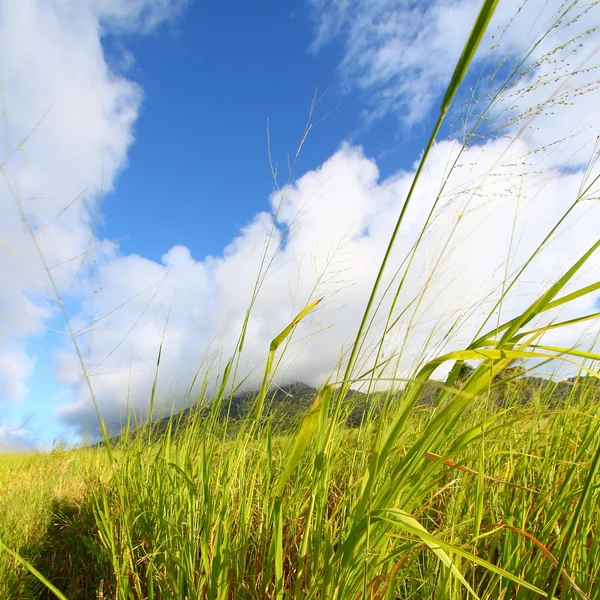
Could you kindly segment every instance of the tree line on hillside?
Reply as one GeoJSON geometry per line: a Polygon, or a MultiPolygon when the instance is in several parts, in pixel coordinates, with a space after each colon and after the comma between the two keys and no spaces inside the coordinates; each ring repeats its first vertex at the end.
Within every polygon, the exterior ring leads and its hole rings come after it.
{"type": "MultiPolygon", "coordinates": [[[[574,377],[564,380],[554,381],[544,377],[528,376],[524,367],[516,365],[506,369],[494,378],[486,392],[491,404],[500,407],[517,404],[527,405],[543,398],[544,404],[556,408],[570,399],[575,390],[577,394],[589,394],[600,399],[600,380],[592,376],[574,377]]],[[[300,381],[282,386],[275,386],[267,393],[262,420],[270,420],[275,429],[281,431],[291,431],[298,426],[319,390],[300,381]]],[[[350,390],[345,399],[343,407],[347,427],[358,428],[367,415],[377,419],[385,403],[392,404],[402,398],[403,390],[373,392],[369,394],[356,390],[350,390]]],[[[217,419],[222,423],[229,422],[229,431],[234,434],[240,424],[250,416],[258,391],[246,391],[235,395],[222,397],[217,419]]],[[[161,435],[169,431],[173,434],[196,419],[206,419],[212,410],[211,402],[182,409],[179,413],[156,420],[152,425],[152,434],[161,435]]],[[[424,385],[417,405],[422,408],[435,405],[444,386],[444,382],[431,380],[424,385]]],[[[454,386],[459,390],[475,369],[464,363],[457,376],[454,386]]],[[[114,442],[122,441],[122,433],[110,439],[114,442]]],[[[137,429],[147,431],[146,426],[137,429]]]]}

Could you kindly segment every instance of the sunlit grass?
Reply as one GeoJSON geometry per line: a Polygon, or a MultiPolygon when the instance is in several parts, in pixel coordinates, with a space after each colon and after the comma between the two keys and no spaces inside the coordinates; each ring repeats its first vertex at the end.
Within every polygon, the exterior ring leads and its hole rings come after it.
{"type": "MultiPolygon", "coordinates": [[[[600,437],[600,389],[585,381],[558,402],[550,385],[537,391],[535,400],[523,405],[516,390],[507,386],[504,406],[491,411],[485,395],[472,402],[450,436],[437,449],[444,461],[421,455],[407,462],[432,420],[433,408],[424,406],[411,412],[375,482],[367,481],[373,471],[372,451],[380,429],[389,427],[389,417],[358,430],[340,427],[328,438],[325,397],[320,399],[297,436],[272,434],[269,424],[258,425],[253,441],[239,436],[224,440],[212,434],[207,421],[199,421],[149,446],[142,435],[116,454],[114,472],[100,450],[63,451],[45,455],[3,457],[2,484],[3,541],[34,562],[43,539],[64,562],[60,545],[80,544],[83,555],[93,563],[87,573],[98,580],[86,582],[88,595],[79,595],[79,588],[63,589],[68,597],[87,597],[101,583],[108,598],[177,597],[268,598],[284,592],[290,597],[322,597],[329,585],[332,597],[356,597],[366,588],[368,597],[435,598],[464,597],[467,584],[481,597],[530,597],[523,584],[543,590],[547,585],[568,533],[569,520],[586,480],[600,437]],[[370,524],[358,513],[367,485],[372,488],[370,524]],[[80,537],[82,526],[96,548],[90,554],[80,537]],[[72,511],[50,517],[60,498],[72,511]],[[76,519],[82,508],[96,519],[76,519]],[[443,564],[451,559],[455,565],[455,574],[443,564]],[[394,495],[381,506],[377,498],[394,495]]],[[[563,567],[561,584],[568,598],[579,588],[591,598],[599,577],[598,548],[594,533],[598,529],[597,489],[587,499],[577,523],[578,535],[563,567]]],[[[33,584],[23,571],[11,575],[6,557],[3,585],[33,584]]]]}
{"type": "MultiPolygon", "coordinates": [[[[10,453],[0,454],[0,541],[27,559],[37,563],[41,560],[47,568],[52,554],[64,551],[58,539],[55,544],[46,534],[53,531],[58,514],[62,511],[70,512],[86,502],[92,487],[106,477],[107,460],[105,451],[98,449],[84,449],[76,450],[58,449],[49,453],[10,453]]],[[[0,598],[37,598],[42,587],[32,578],[24,577],[25,572],[12,557],[5,553],[0,553],[0,598]]],[[[61,577],[60,571],[67,567],[60,557],[57,563],[56,576],[61,577]]]]}

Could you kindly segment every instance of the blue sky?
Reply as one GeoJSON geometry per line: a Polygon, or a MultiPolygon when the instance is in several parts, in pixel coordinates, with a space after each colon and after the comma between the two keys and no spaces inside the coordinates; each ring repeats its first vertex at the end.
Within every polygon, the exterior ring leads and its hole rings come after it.
{"type": "MultiPolygon", "coordinates": [[[[95,412],[48,278],[22,225],[12,191],[21,199],[76,332],[101,410],[115,428],[128,404],[144,413],[160,341],[166,339],[158,394],[162,403],[178,402],[207,350],[219,338],[223,357],[229,353],[249,300],[268,228],[281,198],[275,191],[268,160],[266,126],[269,119],[272,158],[279,168],[279,184],[287,182],[287,157],[296,152],[315,92],[321,98],[281,210],[276,232],[290,230],[289,242],[266,251],[273,264],[252,317],[242,368],[254,383],[269,342],[315,293],[326,298],[322,308],[298,330],[300,340],[277,382],[300,380],[316,385],[330,373],[354,333],[372,281],[447,84],[480,4],[476,1],[407,3],[397,0],[350,2],[335,0],[222,4],[177,0],[66,0],[51,4],[40,0],[0,1],[0,77],[7,114],[0,135],[6,161],[5,186],[0,192],[0,264],[4,278],[0,301],[0,447],[50,446],[55,439],[74,441],[97,430],[95,412]]],[[[416,259],[404,302],[422,285],[441,249],[445,251],[421,315],[413,317],[406,349],[408,365],[428,345],[442,344],[431,331],[443,332],[456,317],[497,291],[498,277],[520,263],[560,217],[580,187],[599,127],[593,111],[600,97],[592,70],[571,77],[565,93],[544,54],[562,44],[563,68],[573,56],[570,41],[599,16],[597,10],[533,49],[527,63],[532,73],[517,81],[494,110],[505,120],[536,105],[546,107],[527,131],[511,121],[498,138],[483,138],[461,153],[461,163],[445,188],[441,209],[416,259]],[[526,161],[535,166],[525,179],[519,165],[526,161]],[[451,244],[442,240],[459,218],[451,244]],[[560,92],[570,100],[557,105],[552,98],[560,92]]],[[[391,262],[399,265],[423,223],[449,166],[460,151],[458,130],[480,110],[468,100],[495,85],[488,80],[494,66],[507,56],[510,62],[527,52],[560,3],[530,4],[511,22],[521,3],[505,0],[500,6],[442,132],[391,262]]],[[[583,204],[559,239],[535,265],[505,310],[518,311],[595,237],[593,203],[583,204]]],[[[587,32],[581,66],[595,66],[599,35],[587,32]]],[[[447,346],[462,344],[478,327],[476,314],[447,346]]],[[[556,342],[574,344],[585,331],[577,330],[556,342]]],[[[594,307],[595,298],[572,309],[579,313],[594,307]]],[[[403,323],[389,342],[403,343],[403,323]]],[[[595,280],[592,267],[581,277],[595,280]]]]}
{"type": "Polygon", "coordinates": [[[273,160],[280,165],[280,182],[285,183],[287,156],[296,152],[315,92],[322,98],[315,114],[315,122],[331,113],[311,134],[296,166],[299,173],[316,168],[337,149],[341,141],[349,139],[364,146],[367,154],[377,156],[383,178],[399,168],[408,168],[419,152],[429,121],[409,129],[398,121],[397,115],[388,115],[369,127],[361,127],[361,113],[365,109],[359,93],[344,93],[336,68],[343,52],[337,40],[316,53],[309,50],[314,37],[311,10],[301,3],[240,3],[235,6],[235,18],[231,18],[232,7],[225,4],[192,2],[175,22],[161,26],[153,35],[112,36],[103,42],[117,65],[123,61],[119,53],[126,47],[136,61],[126,73],[143,87],[144,100],[135,128],[135,141],[129,151],[129,166],[119,177],[117,190],[104,205],[106,235],[112,239],[124,237],[123,249],[157,259],[174,244],[187,245],[195,256],[218,254],[258,210],[266,209],[273,185],[268,158],[266,124],[269,119],[273,160]],[[167,198],[174,211],[152,210],[167,198]]]}

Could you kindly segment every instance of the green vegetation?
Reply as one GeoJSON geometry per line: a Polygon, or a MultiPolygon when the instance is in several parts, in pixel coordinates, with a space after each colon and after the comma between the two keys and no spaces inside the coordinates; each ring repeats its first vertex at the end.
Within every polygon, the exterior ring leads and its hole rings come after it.
{"type": "MultiPolygon", "coordinates": [[[[240,399],[238,365],[252,308],[269,265],[263,263],[235,353],[221,369],[213,395],[203,386],[194,408],[165,420],[128,429],[111,441],[104,426],[101,447],[0,457],[0,598],[40,597],[127,599],[271,599],[368,600],[466,598],[597,598],[600,590],[599,504],[600,500],[600,393],[597,353],[583,348],[563,348],[541,342],[546,332],[596,318],[598,313],[561,323],[552,312],[600,289],[600,282],[577,289],[576,277],[600,246],[600,241],[582,250],[580,260],[566,267],[522,313],[503,323],[500,310],[527,268],[510,275],[479,333],[461,349],[432,357],[425,352],[407,380],[385,371],[402,353],[383,358],[384,343],[397,323],[397,303],[417,248],[413,249],[392,283],[382,292],[384,269],[437,133],[475,53],[496,3],[486,0],[442,103],[438,120],[409,191],[354,343],[340,364],[341,375],[290,405],[275,399],[272,378],[298,323],[319,305],[312,300],[266,349],[263,383],[256,395],[240,399]],[[568,362],[580,374],[563,382],[533,376],[540,366],[568,362]],[[369,338],[382,297],[392,298],[380,339],[369,338]],[[445,381],[432,380],[441,365],[451,366],[445,381]],[[362,385],[363,394],[349,393],[362,385]]],[[[594,185],[587,170],[575,205],[594,185]]],[[[557,223],[531,258],[540,254],[559,228],[557,223]]],[[[466,149],[484,119],[482,115],[465,138],[466,149]]],[[[508,88],[520,72],[517,64],[503,87],[508,88]]],[[[569,19],[567,9],[557,20],[569,19]]],[[[154,414],[154,392],[149,403],[154,414]]]]}
{"type": "MultiPolygon", "coordinates": [[[[89,535],[93,530],[93,516],[86,506],[91,488],[100,484],[99,477],[107,477],[107,460],[105,451],[89,449],[66,450],[57,449],[49,453],[13,454],[0,454],[0,542],[29,559],[43,572],[47,573],[57,584],[65,589],[72,588],[84,591],[88,585],[91,591],[96,583],[88,580],[95,567],[81,535],[89,535]],[[82,518],[87,509],[88,515],[82,518]]],[[[0,598],[39,598],[44,588],[36,578],[27,576],[10,555],[0,552],[0,598]]]]}
{"type": "MultiPolygon", "coordinates": [[[[567,550],[557,597],[592,597],[600,578],[598,538],[598,485],[583,496],[600,440],[600,394],[590,377],[562,385],[569,394],[557,396],[554,384],[505,386],[504,405],[490,410],[487,393],[461,404],[457,398],[437,410],[427,405],[411,409],[407,393],[377,420],[368,420],[361,428],[349,429],[328,419],[335,397],[327,390],[319,395],[296,437],[277,433],[268,420],[223,442],[221,423],[199,418],[151,445],[143,435],[116,450],[112,468],[103,449],[59,451],[46,455],[2,456],[2,540],[34,565],[69,598],[94,598],[102,580],[105,598],[255,598],[298,597],[439,598],[466,597],[469,587],[481,598],[534,598],[548,587],[562,551],[567,550]],[[372,449],[384,448],[385,436],[400,415],[406,414],[400,433],[386,455],[372,449]],[[571,519],[579,502],[583,504],[572,536],[571,519]],[[531,385],[529,402],[520,401],[523,386],[531,385]]],[[[34,577],[4,554],[1,574],[2,598],[34,598],[41,588],[34,577]]]]}

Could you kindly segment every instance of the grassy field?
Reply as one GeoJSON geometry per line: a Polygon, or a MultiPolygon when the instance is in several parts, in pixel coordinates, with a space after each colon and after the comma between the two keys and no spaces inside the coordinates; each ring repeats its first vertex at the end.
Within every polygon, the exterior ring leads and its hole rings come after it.
{"type": "MultiPolygon", "coordinates": [[[[300,436],[277,434],[266,422],[226,440],[222,438],[219,424],[200,419],[174,434],[149,444],[144,434],[115,451],[112,465],[103,449],[60,450],[49,454],[6,455],[1,458],[0,534],[5,544],[16,550],[70,598],[94,598],[101,587],[105,598],[463,598],[469,589],[482,598],[536,598],[547,589],[562,560],[556,597],[597,597],[600,578],[598,483],[589,485],[600,440],[600,390],[587,378],[572,385],[572,393],[557,403],[550,384],[538,390],[532,403],[520,403],[518,389],[504,388],[504,406],[490,405],[484,393],[458,413],[452,403],[437,411],[426,405],[410,410],[392,447],[385,454],[376,452],[406,401],[360,428],[332,427],[326,417],[332,396],[325,392],[305,419],[300,436]]],[[[4,553],[0,569],[1,598],[35,598],[44,587],[15,559],[4,553]]]]}
{"type": "MultiPolygon", "coordinates": [[[[600,246],[600,240],[582,249],[576,262],[564,265],[525,309],[505,320],[501,309],[517,291],[528,265],[542,253],[567,217],[597,183],[597,147],[571,205],[522,267],[507,276],[474,338],[458,350],[433,353],[427,347],[407,378],[397,372],[404,348],[384,357],[384,346],[406,309],[397,305],[422,236],[387,286],[384,273],[415,189],[441,127],[485,31],[497,2],[485,1],[451,81],[381,265],[354,342],[340,361],[339,372],[320,388],[292,427],[269,412],[271,390],[279,362],[298,324],[320,304],[312,299],[267,348],[262,386],[242,419],[227,419],[229,405],[242,380],[238,369],[251,311],[270,264],[264,260],[234,354],[214,377],[214,393],[204,386],[183,423],[175,416],[159,428],[151,423],[126,430],[119,440],[110,440],[90,385],[102,432],[102,443],[94,447],[0,457],[0,599],[52,597],[75,599],[315,599],[324,600],[596,598],[600,598],[600,552],[598,530],[600,495],[600,356],[589,346],[560,347],[545,341],[545,334],[597,319],[599,312],[561,321],[559,311],[600,290],[600,282],[579,287],[576,280],[600,246]],[[559,386],[551,379],[530,377],[556,364],[568,364],[575,376],[559,386]],[[364,386],[362,419],[349,428],[349,391],[364,386]],[[435,371],[447,364],[447,377],[431,386],[435,371]],[[374,323],[384,323],[380,337],[373,339],[374,323]]],[[[465,149],[477,139],[485,117],[485,108],[463,140],[465,149]]],[[[498,94],[516,84],[523,64],[517,61],[498,94]]],[[[570,19],[566,4],[547,31],[570,19]]],[[[432,212],[444,201],[443,188],[434,202],[432,212]]],[[[155,414],[154,390],[149,400],[149,415],[155,414]]]]}

